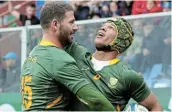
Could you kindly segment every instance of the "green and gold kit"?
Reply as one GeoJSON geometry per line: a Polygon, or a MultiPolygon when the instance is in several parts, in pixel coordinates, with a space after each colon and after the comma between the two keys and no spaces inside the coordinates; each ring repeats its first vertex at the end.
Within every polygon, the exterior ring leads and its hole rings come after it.
{"type": "Polygon", "coordinates": [[[23,67],[22,68],[21,85],[22,97],[22,106],[24,111],[27,110],[69,110],[69,104],[71,100],[70,98],[71,92],[69,91],[71,91],[75,94],[78,90],[89,83],[83,76],[78,68],[75,60],[68,54],[63,50],[58,48],[52,43],[48,41],[41,41],[41,43],[35,47],[29,55],[29,56],[24,63],[23,67]]]}
{"type": "MultiPolygon", "coordinates": [[[[151,91],[150,90],[147,86],[142,77],[142,76],[137,73],[129,68],[128,66],[124,65],[122,61],[119,61],[121,60],[117,58],[115,59],[110,61],[109,65],[104,67],[104,68],[99,71],[95,71],[93,68],[93,65],[91,61],[92,57],[92,56],[85,48],[78,44],[74,42],[69,46],[65,49],[76,61],[77,62],[77,66],[80,68],[84,75],[99,91],[103,93],[106,97],[113,105],[117,110],[123,110],[130,99],[131,98],[132,98],[138,102],[140,102],[147,98],[151,91]]],[[[72,106],[73,110],[83,110],[83,108],[88,108],[79,102],[81,101],[79,101],[76,97],[74,105],[72,106]]]]}

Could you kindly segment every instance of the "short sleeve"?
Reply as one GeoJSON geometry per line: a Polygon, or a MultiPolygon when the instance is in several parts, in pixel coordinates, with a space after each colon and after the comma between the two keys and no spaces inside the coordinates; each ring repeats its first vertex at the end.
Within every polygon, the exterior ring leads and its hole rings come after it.
{"type": "Polygon", "coordinates": [[[125,77],[126,75],[125,79],[127,83],[126,84],[127,90],[133,99],[137,101],[138,102],[140,102],[144,100],[150,95],[151,91],[146,84],[142,76],[140,75],[136,72],[132,70],[128,70],[130,71],[125,72],[125,77]]]}
{"type": "MultiPolygon", "coordinates": [[[[59,82],[64,85],[74,93],[76,94],[79,89],[88,84],[90,83],[83,77],[83,76],[81,72],[77,66],[75,61],[66,61],[62,63],[61,64],[60,66],[62,67],[59,67],[55,65],[54,66],[54,78],[59,82]]],[[[54,64],[57,64],[55,61],[54,64]]]]}

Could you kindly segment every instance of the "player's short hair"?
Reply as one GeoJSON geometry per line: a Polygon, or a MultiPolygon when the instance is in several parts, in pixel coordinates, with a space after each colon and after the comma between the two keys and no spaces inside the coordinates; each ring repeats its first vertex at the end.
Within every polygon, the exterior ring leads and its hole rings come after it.
{"type": "Polygon", "coordinates": [[[36,5],[33,3],[29,4],[27,6],[32,8],[36,8],[36,5]]]}
{"type": "Polygon", "coordinates": [[[65,13],[69,11],[73,11],[73,10],[72,6],[67,3],[66,3],[62,1],[53,1],[45,3],[41,9],[40,14],[40,23],[43,29],[48,28],[49,25],[53,19],[56,19],[60,22],[64,19],[65,15],[65,13]]]}

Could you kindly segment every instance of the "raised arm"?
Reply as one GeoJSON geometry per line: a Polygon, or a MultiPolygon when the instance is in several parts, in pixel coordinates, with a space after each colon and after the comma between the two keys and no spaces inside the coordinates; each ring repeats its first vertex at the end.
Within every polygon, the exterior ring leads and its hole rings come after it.
{"type": "MultiPolygon", "coordinates": [[[[13,6],[11,1],[7,2],[9,3],[8,9],[11,15],[15,16],[15,18],[19,19],[20,17],[20,13],[18,11],[17,12],[13,6]]],[[[17,8],[19,8],[18,6],[17,8]]]]}

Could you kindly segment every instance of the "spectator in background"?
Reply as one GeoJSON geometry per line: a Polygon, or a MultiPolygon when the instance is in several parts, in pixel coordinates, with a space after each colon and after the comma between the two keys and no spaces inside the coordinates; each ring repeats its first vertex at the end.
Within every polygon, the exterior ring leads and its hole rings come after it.
{"type": "Polygon", "coordinates": [[[0,4],[2,4],[7,1],[0,1],[0,4]]]}
{"type": "Polygon", "coordinates": [[[161,3],[162,8],[163,6],[163,12],[170,11],[171,11],[172,7],[172,5],[171,1],[166,0],[162,0],[161,3]]]}
{"type": "Polygon", "coordinates": [[[170,62],[171,58],[171,47],[172,39],[171,41],[172,38],[170,33],[172,32],[167,32],[167,36],[163,41],[165,45],[162,56],[162,60],[163,66],[162,71],[164,75],[165,73],[166,77],[168,75],[169,77],[171,73],[172,72],[168,73],[168,69],[170,69],[171,60],[170,62]]]}
{"type": "Polygon", "coordinates": [[[92,1],[88,2],[88,5],[91,13],[100,13],[101,6],[100,5],[101,1],[94,0],[90,0],[92,1]]]}
{"type": "Polygon", "coordinates": [[[76,8],[75,15],[76,20],[83,20],[88,19],[89,15],[89,11],[90,11],[89,7],[87,3],[87,1],[77,1],[75,5],[76,8]]]}
{"type": "Polygon", "coordinates": [[[100,9],[101,18],[111,17],[112,15],[109,9],[109,5],[108,4],[104,4],[102,7],[101,11],[100,9]]]}
{"type": "Polygon", "coordinates": [[[130,15],[131,15],[133,3],[133,1],[129,0],[125,0],[123,1],[119,1],[118,3],[120,12],[122,13],[121,16],[130,15]]]}
{"type": "Polygon", "coordinates": [[[101,18],[101,14],[97,13],[93,13],[95,12],[91,13],[90,17],[92,18],[90,19],[100,19],[101,18]]]}
{"type": "Polygon", "coordinates": [[[1,58],[0,67],[0,93],[3,92],[5,83],[6,81],[6,75],[5,64],[5,60],[4,62],[3,58],[1,58]]]}
{"type": "Polygon", "coordinates": [[[162,10],[163,10],[161,6],[160,1],[146,0],[148,1],[134,1],[132,9],[132,13],[133,15],[140,14],[149,13],[162,12],[162,10]]]}
{"type": "Polygon", "coordinates": [[[151,69],[153,65],[158,63],[162,63],[162,54],[160,54],[161,50],[162,52],[164,48],[163,38],[164,40],[165,31],[158,26],[155,26],[154,22],[150,21],[147,21],[145,25],[144,26],[144,36],[142,45],[141,49],[141,53],[137,54],[133,65],[135,66],[132,68],[136,68],[136,71],[143,73],[144,73],[147,68],[149,68],[151,69]]]}
{"type": "Polygon", "coordinates": [[[21,14],[13,8],[12,3],[10,0],[9,5],[9,10],[11,14],[21,21],[21,22],[23,26],[27,24],[30,25],[35,25],[40,24],[40,20],[35,16],[36,7],[35,4],[28,4],[26,7],[26,14],[24,15],[25,14],[21,14]]]}
{"type": "Polygon", "coordinates": [[[118,7],[116,2],[112,1],[110,4],[110,10],[112,17],[119,16],[121,16],[122,15],[120,10],[118,10],[118,7]]]}
{"type": "Polygon", "coordinates": [[[13,52],[8,52],[3,58],[3,63],[2,61],[3,67],[0,74],[0,87],[2,93],[2,91],[6,92],[11,91],[15,92],[13,91],[17,92],[16,91],[18,92],[19,91],[19,87],[17,91],[16,88],[14,88],[15,90],[8,89],[12,86],[15,85],[16,82],[19,82],[20,78],[20,67],[17,68],[16,65],[16,61],[17,57],[15,53],[13,52]]]}

